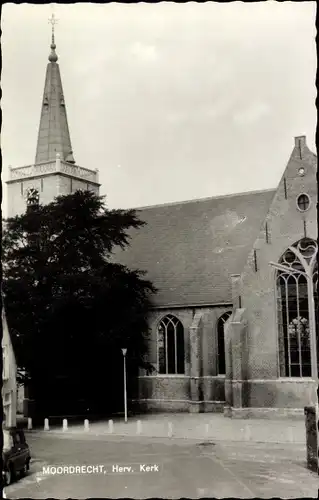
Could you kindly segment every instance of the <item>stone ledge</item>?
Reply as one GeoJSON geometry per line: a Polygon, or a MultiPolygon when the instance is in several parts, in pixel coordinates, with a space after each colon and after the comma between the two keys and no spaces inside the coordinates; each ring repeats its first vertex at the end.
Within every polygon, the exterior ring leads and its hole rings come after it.
{"type": "Polygon", "coordinates": [[[178,379],[188,379],[192,378],[188,375],[180,374],[157,374],[155,375],[140,375],[139,374],[138,379],[159,379],[157,380],[167,379],[171,380],[178,379]]]}
{"type": "Polygon", "coordinates": [[[166,411],[180,411],[193,413],[223,413],[223,410],[225,403],[224,401],[212,401],[208,400],[194,401],[187,399],[141,399],[132,400],[132,403],[137,407],[146,411],[152,410],[153,411],[157,410],[161,412],[166,411]]]}
{"type": "Polygon", "coordinates": [[[224,406],[224,417],[243,419],[257,418],[259,419],[294,418],[292,419],[300,420],[304,418],[304,412],[303,408],[243,408],[238,408],[228,407],[224,406]]]}

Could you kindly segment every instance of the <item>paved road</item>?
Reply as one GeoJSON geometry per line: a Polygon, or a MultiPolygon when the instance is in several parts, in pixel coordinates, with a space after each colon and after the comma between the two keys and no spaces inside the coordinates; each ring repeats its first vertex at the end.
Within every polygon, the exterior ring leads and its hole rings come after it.
{"type": "Polygon", "coordinates": [[[280,497],[285,498],[308,497],[317,498],[319,483],[318,476],[306,470],[304,462],[305,451],[303,446],[297,444],[275,445],[251,443],[215,443],[207,441],[171,440],[160,438],[143,438],[82,435],[46,435],[33,433],[28,438],[34,458],[31,474],[5,489],[8,498],[86,498],[93,497],[116,498],[120,497],[143,498],[157,497],[176,498],[184,497],[193,498],[207,497],[264,498],[280,497]],[[79,467],[97,465],[97,473],[90,473],[88,468],[84,474],[43,474],[42,466],[58,467],[67,466],[79,467]],[[131,467],[131,471],[112,473],[112,467],[117,465],[131,467]],[[154,471],[147,471],[147,466],[153,466],[154,471]]]}

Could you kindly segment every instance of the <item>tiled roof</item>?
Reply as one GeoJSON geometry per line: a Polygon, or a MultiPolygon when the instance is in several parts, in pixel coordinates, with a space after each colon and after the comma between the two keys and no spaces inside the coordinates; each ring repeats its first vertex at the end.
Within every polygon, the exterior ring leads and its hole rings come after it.
{"type": "Polygon", "coordinates": [[[137,215],[147,224],[141,228],[130,232],[131,239],[130,244],[125,250],[117,249],[114,253],[113,259],[133,269],[139,269],[147,271],[146,277],[157,287],[158,291],[153,300],[154,306],[177,306],[215,304],[231,302],[230,274],[240,274],[266,215],[275,191],[268,191],[251,192],[171,204],[160,205],[137,209],[137,215]]]}

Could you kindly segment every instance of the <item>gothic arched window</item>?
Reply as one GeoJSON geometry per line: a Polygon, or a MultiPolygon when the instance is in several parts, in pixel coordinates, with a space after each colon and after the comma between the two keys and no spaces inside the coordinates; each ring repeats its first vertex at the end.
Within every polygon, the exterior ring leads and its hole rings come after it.
{"type": "Polygon", "coordinates": [[[184,329],[182,324],[179,319],[174,316],[169,314],[162,319],[159,324],[157,330],[157,341],[158,363],[158,372],[161,374],[184,374],[184,329]]]}
{"type": "Polygon", "coordinates": [[[217,353],[217,375],[226,375],[225,354],[225,343],[224,330],[224,326],[231,314],[231,311],[227,311],[218,319],[217,326],[217,342],[218,346],[217,353]]]}
{"type": "Polygon", "coordinates": [[[318,247],[316,242],[308,238],[304,238],[287,249],[277,265],[276,282],[279,343],[279,361],[281,377],[312,377],[311,363],[312,335],[316,335],[318,320],[317,310],[318,302],[317,284],[318,278],[317,255],[318,247]]]}

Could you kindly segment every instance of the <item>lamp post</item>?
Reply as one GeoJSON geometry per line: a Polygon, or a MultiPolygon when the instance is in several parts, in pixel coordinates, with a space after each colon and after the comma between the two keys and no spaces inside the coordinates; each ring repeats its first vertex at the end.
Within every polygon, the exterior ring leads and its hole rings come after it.
{"type": "Polygon", "coordinates": [[[126,378],[126,358],[127,348],[122,348],[123,357],[124,365],[124,402],[125,420],[125,424],[127,421],[127,397],[126,378]]]}

